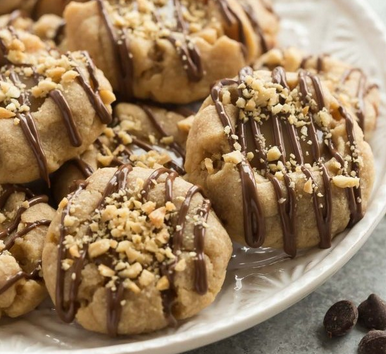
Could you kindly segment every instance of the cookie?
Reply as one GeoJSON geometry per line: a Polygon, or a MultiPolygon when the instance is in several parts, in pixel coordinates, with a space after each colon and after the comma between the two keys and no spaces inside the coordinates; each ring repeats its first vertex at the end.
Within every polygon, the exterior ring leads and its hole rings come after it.
{"type": "Polygon", "coordinates": [[[380,101],[379,87],[368,79],[362,69],[354,67],[352,65],[328,55],[307,55],[300,50],[295,48],[281,49],[273,49],[261,57],[255,64],[255,69],[264,68],[272,69],[278,66],[282,66],[289,71],[296,71],[300,69],[304,69],[318,75],[324,83],[342,104],[351,106],[355,111],[357,121],[365,134],[366,138],[370,138],[372,133],[375,129],[379,111],[380,101]]]}
{"type": "Polygon", "coordinates": [[[134,166],[151,168],[166,167],[174,170],[181,175],[185,173],[184,169],[185,147],[189,125],[189,120],[185,119],[185,115],[191,113],[190,111],[170,110],[152,105],[120,103],[114,109],[115,120],[86,152],[79,157],[71,160],[58,170],[53,182],[55,199],[59,201],[69,193],[76,181],[88,178],[98,168],[118,166],[129,163],[134,166]]]}
{"type": "Polygon", "coordinates": [[[45,14],[54,14],[60,16],[62,15],[63,11],[69,2],[72,1],[84,2],[89,0],[1,0],[0,5],[0,14],[8,14],[15,10],[21,10],[29,14],[32,18],[37,19],[45,14]]]}
{"type": "Polygon", "coordinates": [[[76,191],[60,203],[59,209],[49,229],[43,253],[43,272],[47,287],[60,318],[66,322],[72,322],[75,318],[79,324],[89,330],[114,335],[121,334],[134,334],[150,332],[163,328],[181,319],[189,318],[213,302],[223,283],[227,266],[232,250],[230,238],[211,209],[210,201],[202,197],[200,188],[192,185],[181,178],[173,171],[163,168],[155,170],[122,165],[118,168],[106,168],[97,170],[86,182],[81,183],[76,191]]]}
{"type": "Polygon", "coordinates": [[[31,311],[39,305],[48,295],[41,274],[41,262],[44,240],[49,225],[55,214],[54,210],[47,204],[48,200],[47,196],[36,196],[27,188],[16,185],[2,185],[0,189],[0,316],[18,317],[31,311]]]}
{"type": "Polygon", "coordinates": [[[65,24],[63,18],[56,15],[50,14],[44,15],[35,22],[31,19],[25,11],[18,10],[14,10],[12,13],[0,16],[0,28],[6,28],[10,26],[16,29],[26,31],[36,35],[41,39],[46,42],[51,46],[54,47],[58,45],[63,42],[64,36],[64,32],[65,24]]]}
{"type": "Polygon", "coordinates": [[[112,120],[110,103],[114,101],[115,97],[111,90],[111,86],[102,73],[95,66],[86,52],[78,52],[62,55],[57,51],[50,49],[37,37],[28,33],[9,28],[0,30],[0,72],[1,76],[0,91],[0,129],[3,133],[0,143],[0,183],[26,183],[41,178],[49,183],[48,174],[58,169],[64,162],[81,154],[102,132],[107,124],[112,120]]]}
{"type": "Polygon", "coordinates": [[[188,180],[203,187],[217,214],[234,240],[252,247],[264,246],[284,249],[290,256],[295,256],[297,249],[315,246],[330,248],[332,238],[347,227],[352,226],[363,217],[372,188],[374,177],[374,161],[370,146],[363,140],[363,133],[356,122],[354,111],[343,107],[320,81],[318,76],[305,71],[286,73],[283,68],[278,67],[271,71],[261,71],[253,72],[251,68],[244,68],[238,78],[219,81],[195,118],[187,140],[186,168],[188,180]]]}
{"type": "Polygon", "coordinates": [[[202,99],[209,93],[209,87],[215,80],[235,75],[244,65],[249,64],[266,50],[275,44],[278,27],[278,20],[269,6],[260,0],[244,1],[247,7],[249,2],[250,14],[255,19],[254,24],[237,0],[213,0],[207,1],[179,0],[112,1],[98,0],[85,3],[70,3],[64,13],[66,23],[67,43],[69,50],[86,49],[103,71],[123,100],[129,100],[133,97],[171,103],[182,104],[202,99]]]}

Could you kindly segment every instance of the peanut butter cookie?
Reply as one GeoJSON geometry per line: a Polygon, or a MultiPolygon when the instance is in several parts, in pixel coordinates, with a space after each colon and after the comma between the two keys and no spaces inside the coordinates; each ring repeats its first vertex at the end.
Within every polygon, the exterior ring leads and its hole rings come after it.
{"type": "Polygon", "coordinates": [[[306,71],[287,74],[280,66],[271,71],[261,71],[253,72],[251,68],[242,69],[238,78],[222,80],[213,87],[211,94],[195,118],[187,142],[186,168],[188,180],[203,187],[215,210],[233,239],[253,247],[265,246],[283,249],[294,257],[297,249],[318,245],[322,248],[330,248],[331,240],[335,235],[359,221],[365,212],[374,181],[374,162],[370,147],[363,139],[363,133],[356,122],[354,110],[344,108],[321,82],[317,76],[306,71]]]}
{"type": "Polygon", "coordinates": [[[70,1],[84,2],[89,0],[0,0],[0,14],[8,14],[15,10],[21,10],[29,14],[32,18],[37,19],[45,14],[54,14],[60,16],[62,16],[63,11],[70,1]]]}
{"type": "Polygon", "coordinates": [[[148,0],[134,1],[130,0],[118,1],[97,0],[84,3],[70,3],[65,10],[64,16],[66,21],[67,45],[70,50],[87,50],[123,99],[127,100],[133,97],[157,101],[181,104],[192,102],[203,98],[208,94],[210,85],[220,78],[236,75],[239,69],[253,61],[266,50],[275,45],[278,28],[278,20],[271,7],[261,0],[244,1],[248,14],[238,1],[232,0],[148,0]]]}
{"type": "Polygon", "coordinates": [[[86,52],[69,53],[62,55],[55,50],[50,49],[37,37],[28,33],[11,28],[0,30],[0,130],[2,134],[0,141],[0,183],[26,183],[41,178],[49,183],[48,175],[59,168],[64,162],[83,153],[111,121],[111,109],[110,104],[115,98],[110,85],[101,72],[95,66],[86,52]]]}
{"type": "Polygon", "coordinates": [[[182,175],[184,171],[185,147],[190,120],[185,118],[186,112],[193,113],[186,110],[181,112],[177,108],[175,111],[145,104],[137,104],[119,103],[114,110],[115,118],[113,122],[88,150],[79,157],[69,161],[57,171],[54,180],[54,190],[55,198],[59,201],[68,194],[76,181],[88,178],[98,168],[118,166],[129,163],[134,166],[152,168],[166,167],[172,169],[182,175]]]}
{"type": "Polygon", "coordinates": [[[38,306],[48,294],[41,275],[41,264],[43,245],[47,230],[56,212],[47,204],[48,198],[44,196],[35,196],[29,189],[15,185],[2,185],[0,189],[0,316],[18,317],[29,312],[38,306]]]}
{"type": "Polygon", "coordinates": [[[26,31],[36,35],[51,46],[54,47],[62,43],[64,36],[64,30],[65,24],[63,18],[56,15],[50,14],[44,15],[35,22],[32,18],[30,18],[26,12],[19,10],[14,10],[12,13],[0,16],[0,28],[6,28],[11,26],[15,29],[26,31]]]}
{"type": "Polygon", "coordinates": [[[362,69],[356,68],[349,64],[328,55],[307,55],[300,50],[295,48],[281,49],[273,49],[261,57],[255,64],[255,69],[264,68],[272,69],[277,66],[281,66],[288,71],[295,71],[302,69],[318,75],[324,83],[342,104],[351,106],[355,111],[355,116],[359,125],[364,132],[367,139],[370,138],[372,133],[375,129],[379,111],[380,99],[379,87],[375,84],[370,82],[362,69]]]}
{"type": "Polygon", "coordinates": [[[75,319],[86,329],[112,335],[151,332],[165,327],[179,319],[189,318],[213,302],[223,283],[232,248],[229,237],[212,210],[210,202],[201,195],[200,188],[192,185],[181,178],[173,171],[163,168],[155,170],[122,165],[118,168],[106,168],[98,170],[85,182],[81,183],[76,191],[60,203],[59,209],[49,229],[43,253],[43,272],[47,287],[61,319],[69,323],[75,319]]]}

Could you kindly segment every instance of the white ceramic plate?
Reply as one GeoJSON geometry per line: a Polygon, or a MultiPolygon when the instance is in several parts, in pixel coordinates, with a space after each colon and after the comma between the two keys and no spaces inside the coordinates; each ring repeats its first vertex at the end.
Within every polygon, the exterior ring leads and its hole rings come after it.
{"type": "MultiPolygon", "coordinates": [[[[67,325],[61,323],[48,303],[21,320],[6,320],[2,322],[0,334],[0,352],[27,352],[74,353],[72,354],[96,353],[177,353],[208,344],[237,333],[261,322],[284,310],[306,296],[342,267],[362,246],[386,211],[386,156],[383,149],[386,136],[386,110],[382,106],[382,115],[379,120],[378,129],[371,143],[376,157],[377,175],[374,194],[365,218],[347,233],[336,238],[330,250],[313,249],[294,260],[285,259],[283,255],[269,251],[263,253],[240,248],[236,249],[223,290],[214,304],[194,318],[181,324],[177,329],[168,329],[154,334],[115,340],[88,332],[75,325],[67,325]]],[[[282,19],[281,44],[286,45],[297,45],[306,50],[317,53],[326,52],[337,56],[365,69],[371,78],[376,78],[382,89],[386,89],[386,32],[379,20],[366,6],[365,2],[360,0],[274,0],[275,6],[282,19]]]]}

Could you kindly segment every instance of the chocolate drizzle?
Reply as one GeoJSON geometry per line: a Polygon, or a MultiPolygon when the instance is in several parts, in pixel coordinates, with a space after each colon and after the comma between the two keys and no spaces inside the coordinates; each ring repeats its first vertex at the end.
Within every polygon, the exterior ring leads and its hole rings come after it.
{"type": "MultiPolygon", "coordinates": [[[[357,73],[359,76],[358,80],[358,84],[356,92],[356,97],[358,101],[356,111],[356,115],[358,119],[358,123],[364,133],[365,133],[365,116],[366,110],[365,99],[367,94],[372,90],[379,87],[376,85],[368,85],[367,77],[361,69],[357,68],[352,68],[346,70],[343,74],[340,80],[340,84],[336,90],[339,91],[341,90],[343,85],[348,81],[353,74],[357,73]]],[[[329,56],[325,54],[323,54],[316,57],[316,70],[318,74],[324,71],[324,58],[329,56]]],[[[315,57],[310,55],[302,59],[300,66],[300,68],[305,69],[309,60],[315,57]]]]}
{"type": "Polygon", "coordinates": [[[83,160],[80,158],[75,158],[70,161],[81,173],[83,175],[84,179],[86,179],[91,176],[94,172],[94,169],[88,164],[83,160]]]}
{"type": "MultiPolygon", "coordinates": [[[[92,60],[87,52],[83,51],[82,54],[84,58],[86,63],[86,67],[90,77],[91,85],[81,70],[77,67],[74,69],[79,73],[78,80],[81,86],[82,86],[88,97],[89,101],[92,105],[96,113],[100,119],[102,123],[107,124],[111,123],[112,117],[107,108],[104,104],[100,96],[99,91],[100,87],[97,78],[97,70],[92,60]]],[[[70,53],[66,55],[71,59],[74,60],[74,59],[70,53]]]]}
{"type": "MultiPolygon", "coordinates": [[[[194,244],[197,255],[197,257],[195,260],[195,289],[198,294],[203,295],[207,293],[208,289],[208,284],[207,277],[204,251],[205,233],[206,232],[204,224],[197,224],[194,228],[194,244]]],[[[211,202],[206,198],[203,203],[201,208],[198,210],[197,215],[206,222],[208,218],[211,207],[211,202]]]]}
{"type": "MultiPolygon", "coordinates": [[[[310,100],[313,96],[317,104],[316,108],[310,107],[308,114],[307,134],[311,141],[311,156],[315,166],[322,177],[323,188],[319,194],[315,189],[317,183],[313,174],[308,167],[297,129],[279,115],[268,112],[272,126],[274,144],[280,151],[281,155],[279,159],[283,165],[283,182],[287,193],[283,193],[280,180],[271,173],[265,151],[265,144],[260,129],[260,124],[253,119],[243,120],[238,120],[234,129],[231,119],[227,113],[220,97],[220,93],[225,86],[236,86],[244,83],[246,76],[253,76],[252,68],[245,68],[240,72],[238,81],[226,79],[221,81],[214,86],[211,94],[216,110],[224,128],[229,126],[231,131],[227,138],[231,150],[235,151],[234,143],[239,142],[244,159],[237,166],[240,174],[243,206],[245,240],[250,247],[259,247],[264,243],[265,231],[265,220],[259,200],[256,187],[255,170],[261,170],[263,174],[272,184],[278,203],[278,212],[282,225],[284,249],[286,253],[293,257],[296,255],[296,237],[297,233],[296,218],[296,195],[290,175],[292,171],[289,167],[288,154],[293,156],[307,180],[310,180],[313,186],[312,199],[315,216],[320,239],[320,248],[327,248],[331,247],[332,205],[331,179],[319,146],[318,135],[323,134],[323,142],[328,141],[327,148],[333,157],[344,167],[344,159],[334,147],[328,132],[323,130],[318,132],[314,120],[314,115],[325,108],[325,100],[321,83],[317,76],[304,71],[299,71],[298,78],[301,98],[305,106],[310,105],[310,100]],[[258,154],[250,163],[246,157],[248,150],[258,154]],[[247,142],[249,134],[253,137],[254,148],[248,146],[247,142]],[[289,145],[291,153],[287,151],[284,139],[285,133],[289,140],[289,145]],[[311,81],[313,92],[308,88],[311,81]]],[[[347,194],[351,214],[349,227],[353,225],[363,216],[361,201],[361,188],[347,188],[347,194]]],[[[356,146],[353,120],[342,106],[338,111],[345,120],[348,140],[351,146],[356,146]]],[[[279,84],[285,89],[289,89],[286,79],[286,73],[282,67],[277,67],[272,72],[272,82],[279,84]]],[[[351,151],[352,169],[359,178],[359,166],[351,151]]],[[[243,96],[240,89],[239,96],[243,96]]]]}
{"type": "MultiPolygon", "coordinates": [[[[244,214],[243,212],[244,222],[244,229],[245,239],[248,245],[255,248],[259,247],[264,243],[265,224],[261,206],[258,199],[256,182],[253,169],[245,158],[238,166],[241,179],[242,189],[242,195],[244,214]]],[[[226,112],[224,105],[220,99],[221,90],[226,86],[238,84],[238,81],[226,79],[221,81],[211,89],[211,94],[212,100],[213,100],[220,119],[224,127],[230,127],[231,132],[228,136],[228,142],[231,150],[234,150],[234,144],[239,140],[241,145],[243,148],[243,154],[246,150],[245,131],[245,124],[239,124],[237,128],[237,135],[240,139],[235,139],[236,133],[230,118],[226,112]]],[[[241,74],[252,72],[252,68],[246,68],[241,74]]],[[[251,119],[251,123],[256,130],[258,127],[251,119]]],[[[255,143],[258,143],[257,138],[255,143]]]]}
{"type": "MultiPolygon", "coordinates": [[[[20,122],[20,126],[27,141],[36,159],[38,165],[40,176],[48,185],[50,185],[48,164],[37,126],[30,111],[24,112],[17,112],[16,115],[20,122]]],[[[92,88],[84,75],[78,67],[74,68],[79,74],[78,81],[84,89],[96,113],[104,124],[111,123],[112,118],[106,107],[103,103],[99,94],[99,84],[96,75],[96,69],[92,61],[87,53],[83,52],[87,68],[93,88],[92,88]]],[[[62,92],[58,90],[49,91],[49,96],[58,107],[68,134],[71,145],[79,148],[82,144],[82,140],[75,122],[72,112],[68,103],[62,92]]],[[[9,79],[19,88],[22,84],[19,74],[18,75],[13,64],[8,64],[9,79]]],[[[22,90],[18,100],[21,105],[31,106],[31,97],[27,90],[22,90]]],[[[35,84],[37,84],[42,77],[30,65],[19,65],[18,68],[27,67],[32,68],[35,84]]],[[[0,39],[0,48],[6,58],[7,49],[0,39]]],[[[17,38],[17,35],[13,29],[9,28],[11,34],[17,38]]],[[[4,76],[0,74],[0,81],[6,81],[4,76]]],[[[67,54],[69,58],[73,59],[71,54],[67,54]]]]}
{"type": "MultiPolygon", "coordinates": [[[[134,80],[134,69],[133,54],[130,49],[130,42],[125,30],[118,31],[111,22],[103,1],[104,0],[97,0],[98,6],[111,41],[113,45],[116,65],[119,69],[116,76],[119,87],[119,92],[124,100],[131,99],[134,95],[134,90],[133,86],[134,80]]],[[[204,74],[199,49],[188,38],[186,31],[186,25],[179,0],[169,0],[173,2],[173,7],[175,12],[175,16],[177,20],[177,27],[175,30],[183,35],[184,40],[182,44],[173,34],[166,38],[173,44],[177,51],[190,81],[196,82],[201,80],[204,74]]],[[[153,16],[157,23],[162,26],[157,13],[154,13],[153,16]]]]}
{"type": "MultiPolygon", "coordinates": [[[[103,0],[97,0],[98,7],[113,47],[115,61],[118,68],[116,77],[122,99],[127,100],[134,96],[134,77],[135,71],[133,58],[133,54],[130,47],[130,40],[125,29],[119,30],[113,25],[103,0]]],[[[199,82],[204,76],[204,71],[200,51],[190,38],[188,32],[188,26],[184,17],[183,11],[183,7],[180,0],[169,0],[166,6],[173,9],[177,25],[173,30],[171,35],[165,37],[175,48],[179,56],[188,78],[192,82],[199,82]]],[[[238,25],[238,39],[242,44],[244,55],[246,52],[246,37],[244,31],[243,21],[238,15],[230,6],[227,0],[213,0],[218,3],[222,14],[228,26],[238,25]]],[[[262,50],[267,52],[268,46],[264,33],[253,13],[246,11],[260,39],[262,50]]],[[[153,14],[154,21],[158,24],[161,30],[163,26],[157,7],[153,14]]],[[[122,9],[117,4],[118,12],[122,9]]]]}
{"type": "MultiPolygon", "coordinates": [[[[15,213],[13,218],[4,229],[0,230],[0,239],[4,244],[3,250],[10,251],[15,243],[16,239],[21,238],[36,228],[42,226],[50,226],[51,220],[44,219],[25,224],[24,228],[19,231],[16,230],[21,222],[23,213],[28,209],[23,206],[20,206],[15,213]]],[[[44,196],[36,196],[28,189],[24,187],[15,185],[2,185],[3,190],[0,196],[0,209],[5,208],[6,204],[11,196],[16,193],[23,193],[25,196],[25,200],[28,202],[29,208],[40,203],[48,203],[48,197],[44,196]]],[[[21,279],[40,279],[39,273],[40,269],[40,264],[38,264],[34,270],[28,273],[24,271],[20,271],[13,276],[7,279],[7,280],[0,289],[0,295],[12,287],[15,283],[21,279]]]]}
{"type": "Polygon", "coordinates": [[[61,91],[57,90],[54,90],[49,93],[49,95],[54,101],[57,105],[62,115],[65,126],[72,146],[76,147],[80,147],[82,144],[82,139],[79,133],[70,108],[69,105],[61,91]]]}
{"type": "MultiPolygon", "coordinates": [[[[236,12],[232,9],[227,0],[216,0],[216,1],[219,5],[222,15],[224,18],[228,26],[233,26],[237,24],[238,32],[238,40],[241,44],[245,57],[247,53],[246,38],[244,31],[244,27],[242,19],[239,16],[236,12]]],[[[255,20],[255,18],[252,19],[255,20]]]]}
{"type": "Polygon", "coordinates": [[[251,5],[249,4],[242,4],[244,11],[251,23],[260,41],[261,51],[262,54],[266,53],[272,47],[270,47],[268,42],[264,31],[261,26],[259,21],[251,5]]]}
{"type": "Polygon", "coordinates": [[[4,285],[0,288],[0,296],[20,280],[23,279],[29,280],[34,279],[40,279],[39,273],[41,269],[37,268],[35,269],[29,273],[27,273],[23,271],[21,271],[16,274],[8,279],[4,285]]]}
{"type": "Polygon", "coordinates": [[[62,260],[64,260],[67,252],[64,242],[66,234],[68,231],[64,224],[64,220],[67,215],[69,215],[73,200],[79,196],[82,191],[86,188],[87,184],[85,183],[81,183],[76,191],[69,195],[67,205],[62,212],[58,250],[57,275],[55,297],[55,305],[58,316],[65,322],[69,323],[73,321],[77,310],[79,306],[76,302],[76,298],[81,280],[80,274],[87,254],[87,249],[84,249],[80,257],[76,259],[73,265],[73,272],[75,275],[75,279],[71,279],[69,287],[69,296],[65,304],[65,297],[64,293],[65,289],[65,272],[62,268],[62,260]]]}
{"type": "MultiPolygon", "coordinates": [[[[80,257],[75,259],[73,266],[70,270],[74,276],[69,279],[70,284],[66,284],[65,277],[65,272],[62,268],[62,262],[67,256],[67,251],[64,244],[65,238],[69,231],[64,225],[64,219],[68,216],[75,200],[87,186],[87,182],[82,182],[74,193],[68,196],[68,203],[62,212],[60,231],[57,270],[56,299],[55,301],[58,314],[63,321],[70,322],[74,320],[76,312],[80,305],[76,300],[82,276],[81,272],[87,263],[88,245],[84,245],[80,257]],[[64,295],[68,290],[68,296],[64,295]]],[[[175,230],[172,239],[172,249],[176,257],[172,263],[163,265],[160,273],[168,277],[170,284],[170,288],[162,292],[162,296],[165,316],[171,324],[176,322],[172,314],[173,303],[176,297],[176,289],[174,285],[174,268],[178,261],[180,253],[183,249],[183,237],[185,230],[185,223],[194,195],[202,191],[199,187],[194,186],[189,189],[176,217],[171,219],[171,227],[175,230]]],[[[194,243],[197,255],[195,262],[195,290],[202,295],[206,293],[208,288],[204,253],[205,225],[197,223],[194,227],[194,243]]],[[[117,281],[116,289],[106,288],[107,304],[107,328],[109,335],[114,336],[118,335],[118,329],[122,308],[121,302],[124,297],[125,290],[121,281],[117,281]]],[[[177,172],[164,168],[160,168],[152,173],[144,182],[141,193],[141,198],[144,203],[149,196],[151,190],[160,177],[166,174],[165,182],[165,203],[173,200],[173,187],[174,181],[178,176],[177,172]]],[[[106,197],[125,189],[128,182],[128,177],[133,168],[129,165],[121,165],[107,184],[97,205],[96,209],[101,210],[105,207],[106,197]]],[[[210,204],[209,200],[204,199],[202,206],[197,211],[198,217],[206,223],[210,210],[210,204]]],[[[89,227],[87,233],[91,235],[89,227]]]]}
{"type": "Polygon", "coordinates": [[[366,110],[365,103],[365,96],[373,89],[379,87],[376,85],[371,85],[367,86],[367,78],[361,69],[357,68],[346,70],[341,79],[341,85],[344,85],[350,78],[354,73],[358,73],[359,75],[358,85],[357,89],[356,96],[358,100],[358,105],[356,111],[356,115],[359,120],[359,125],[365,134],[365,114],[366,110]]]}
{"type": "MultiPolygon", "coordinates": [[[[361,188],[351,188],[347,190],[350,208],[351,213],[349,227],[353,226],[359,221],[363,218],[364,214],[362,206],[362,199],[361,188]]],[[[346,127],[348,140],[351,146],[356,147],[356,143],[354,129],[354,123],[353,119],[343,106],[339,106],[339,111],[341,115],[346,121],[346,127]]],[[[353,162],[352,160],[351,167],[352,171],[354,171],[357,178],[360,178],[360,169],[359,162],[353,158],[353,162]]]]}
{"type": "Polygon", "coordinates": [[[118,34],[110,19],[104,4],[104,0],[97,0],[98,6],[112,44],[116,65],[119,69],[116,76],[119,87],[119,91],[123,99],[128,99],[132,98],[134,93],[133,91],[134,71],[133,54],[131,53],[125,31],[122,31],[118,36],[118,34]]]}
{"type": "MultiPolygon", "coordinates": [[[[317,73],[323,72],[324,70],[324,58],[329,55],[323,54],[316,57],[316,69],[317,73]]],[[[309,60],[313,58],[312,54],[303,58],[301,63],[300,66],[301,69],[306,69],[307,64],[309,60]]]]}
{"type": "Polygon", "coordinates": [[[183,34],[184,42],[182,45],[178,44],[179,40],[172,35],[168,37],[169,41],[173,44],[177,51],[179,55],[183,65],[187,73],[189,80],[193,82],[199,82],[203,78],[204,74],[200,53],[198,49],[194,43],[188,38],[187,31],[187,24],[185,23],[184,16],[182,10],[182,6],[179,0],[173,0],[173,3],[175,11],[175,15],[177,22],[177,31],[183,34]]]}
{"type": "MultiPolygon", "coordinates": [[[[138,149],[148,152],[153,150],[161,153],[164,152],[171,154],[172,160],[166,164],[167,167],[174,170],[181,175],[185,174],[184,166],[185,156],[185,152],[181,145],[176,142],[172,142],[167,149],[162,148],[156,145],[151,144],[139,138],[134,138],[130,144],[125,144],[116,132],[114,132],[114,138],[119,146],[119,144],[125,147],[119,150],[119,155],[113,158],[110,166],[120,166],[129,163],[134,164],[129,157],[135,154],[138,155],[138,149]]],[[[159,122],[151,107],[144,104],[138,104],[141,109],[145,112],[149,120],[161,138],[161,139],[167,137],[167,133],[159,122]]],[[[70,163],[79,170],[85,179],[89,177],[94,172],[92,167],[88,165],[81,157],[70,160],[70,163]]],[[[105,147],[99,138],[94,145],[102,154],[105,153],[105,147]]]]}
{"type": "MultiPolygon", "coordinates": [[[[202,189],[197,186],[192,186],[188,191],[176,217],[176,224],[172,226],[175,230],[172,239],[172,250],[176,257],[175,261],[168,265],[161,267],[161,273],[167,277],[171,285],[170,288],[162,293],[165,316],[170,325],[175,325],[176,321],[172,313],[173,304],[177,295],[174,283],[175,272],[174,268],[179,259],[179,255],[183,249],[183,240],[186,224],[186,218],[190,209],[194,195],[198,193],[202,193],[202,189]]],[[[205,226],[200,223],[195,225],[193,233],[194,237],[194,244],[197,255],[195,262],[195,289],[198,294],[203,295],[208,291],[208,285],[204,253],[205,226]]],[[[169,170],[165,168],[160,168],[152,173],[145,182],[143,186],[142,196],[142,200],[146,201],[151,188],[156,180],[166,173],[165,186],[165,201],[173,201],[173,183],[177,175],[174,171],[169,170]]],[[[202,206],[198,209],[197,214],[199,218],[206,222],[211,208],[210,200],[204,199],[202,206]]]]}
{"type": "MultiPolygon", "coordinates": [[[[39,169],[41,178],[50,186],[49,173],[47,163],[47,161],[41,142],[37,127],[35,122],[30,111],[28,111],[23,113],[19,112],[15,115],[20,121],[20,125],[24,135],[31,148],[32,151],[36,159],[39,169]]],[[[10,78],[13,83],[20,86],[21,82],[18,75],[12,66],[9,68],[10,72],[10,78]]],[[[25,91],[22,91],[18,100],[21,105],[30,105],[29,96],[25,91]]],[[[0,75],[0,80],[4,82],[4,77],[0,75]]]]}
{"type": "MultiPolygon", "coordinates": [[[[145,112],[147,116],[154,126],[159,134],[162,138],[169,136],[158,121],[155,115],[149,106],[145,105],[140,105],[140,106],[145,112]]],[[[170,146],[177,154],[181,156],[182,159],[185,159],[185,152],[183,148],[177,143],[173,142],[170,146]]]]}

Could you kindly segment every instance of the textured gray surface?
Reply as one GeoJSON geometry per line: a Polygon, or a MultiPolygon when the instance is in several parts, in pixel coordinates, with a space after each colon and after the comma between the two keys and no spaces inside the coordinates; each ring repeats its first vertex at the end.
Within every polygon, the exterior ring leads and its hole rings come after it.
{"type": "MultiPolygon", "coordinates": [[[[312,294],[288,310],[265,322],[240,334],[206,347],[192,351],[185,354],[323,354],[327,353],[342,354],[357,353],[357,345],[366,332],[362,327],[358,326],[347,336],[339,339],[329,340],[323,330],[322,323],[325,312],[332,304],[342,299],[350,299],[358,304],[374,291],[386,300],[386,216],[366,244],[349,263],[327,282],[312,294]]],[[[386,0],[362,0],[370,4],[386,24],[386,0]]]]}

